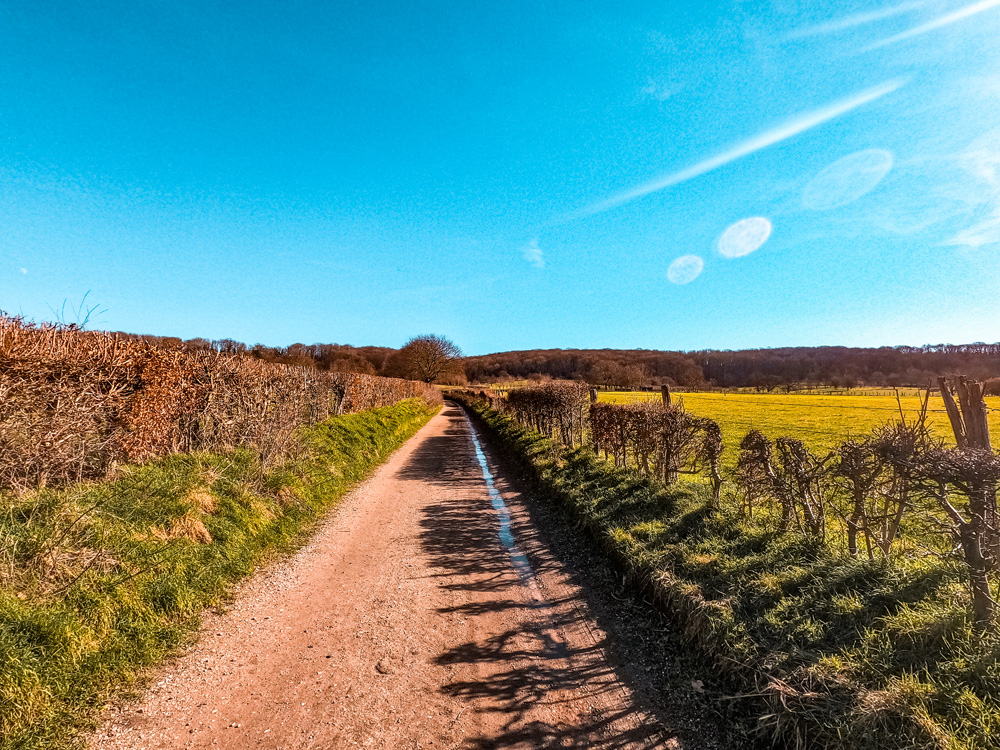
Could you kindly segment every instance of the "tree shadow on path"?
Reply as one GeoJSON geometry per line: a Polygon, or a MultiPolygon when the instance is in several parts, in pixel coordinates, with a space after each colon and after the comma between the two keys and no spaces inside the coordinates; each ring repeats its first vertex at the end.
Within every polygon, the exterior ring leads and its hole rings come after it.
{"type": "MultiPolygon", "coordinates": [[[[485,724],[500,728],[464,739],[467,750],[510,748],[632,748],[679,747],[664,734],[663,727],[639,709],[604,656],[604,637],[591,645],[567,644],[561,634],[570,628],[591,630],[580,608],[565,600],[542,601],[529,595],[498,538],[498,520],[486,495],[482,472],[477,464],[463,413],[453,406],[443,412],[448,424],[443,435],[428,438],[416,449],[398,476],[429,483],[446,491],[422,510],[420,544],[444,590],[468,593],[468,600],[438,610],[442,614],[458,614],[467,618],[502,615],[502,631],[485,627],[483,639],[453,646],[435,658],[438,665],[455,668],[460,678],[442,688],[442,692],[470,704],[470,710],[503,718],[485,724]]],[[[541,575],[554,562],[532,560],[541,575]]]]}

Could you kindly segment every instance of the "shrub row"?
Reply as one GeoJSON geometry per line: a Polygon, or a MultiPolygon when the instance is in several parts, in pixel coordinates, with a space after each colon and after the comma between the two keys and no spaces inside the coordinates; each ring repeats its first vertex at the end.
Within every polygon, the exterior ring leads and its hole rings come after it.
{"type": "Polygon", "coordinates": [[[977,628],[964,603],[961,562],[948,556],[854,558],[838,554],[816,535],[791,533],[740,514],[717,511],[708,487],[691,481],[668,485],[598,458],[589,449],[569,449],[522,426],[475,394],[453,394],[479,415],[496,448],[525,471],[540,493],[567,508],[574,526],[585,528],[634,583],[644,588],[696,649],[711,661],[711,687],[727,694],[722,706],[740,700],[759,720],[759,729],[784,748],[994,750],[1000,746],[1000,637],[977,628]]]}
{"type": "MultiPolygon", "coordinates": [[[[1000,565],[1000,514],[996,497],[1000,475],[1000,457],[991,449],[980,385],[960,378],[955,382],[956,402],[947,381],[939,383],[957,437],[958,447],[949,449],[926,428],[927,399],[921,413],[910,420],[903,416],[876,429],[867,439],[845,441],[825,455],[812,452],[797,438],[781,437],[773,442],[760,432],[752,429],[741,442],[735,471],[724,477],[720,469],[723,444],[717,423],[688,413],[679,405],[645,402],[618,404],[591,402],[583,435],[596,452],[601,452],[618,466],[631,467],[670,485],[682,474],[704,474],[713,486],[713,508],[751,520],[769,529],[811,537],[852,557],[885,558],[902,553],[912,556],[934,554],[960,560],[966,571],[974,618],[981,628],[994,628],[998,613],[992,592],[993,580],[1000,565]],[[723,480],[729,481],[731,503],[722,504],[723,480]]],[[[512,390],[506,400],[500,394],[465,392],[470,397],[533,428],[552,422],[553,409],[544,399],[556,385],[512,390]]],[[[564,387],[566,413],[575,413],[586,398],[580,388],[564,387]]],[[[559,430],[541,430],[572,447],[559,430]]]]}
{"type": "Polygon", "coordinates": [[[493,400],[494,407],[509,409],[520,422],[572,446],[582,443],[586,418],[585,403],[588,391],[586,384],[574,382],[552,382],[529,388],[515,389],[507,393],[506,398],[493,400]]]}
{"type": "Polygon", "coordinates": [[[322,421],[331,415],[358,412],[418,397],[432,404],[441,402],[437,390],[423,383],[351,373],[322,372],[309,368],[264,363],[245,356],[165,349],[147,342],[64,326],[28,324],[17,318],[0,316],[0,487],[19,488],[104,476],[118,463],[141,461],[176,451],[227,449],[239,446],[252,447],[266,465],[296,449],[294,436],[298,427],[322,421]]]}
{"type": "Polygon", "coordinates": [[[668,485],[678,480],[679,475],[705,473],[712,478],[715,502],[719,500],[722,484],[720,463],[723,447],[720,427],[713,419],[695,417],[678,407],[656,402],[647,401],[627,404],[592,403],[589,410],[590,428],[589,437],[595,452],[603,452],[606,458],[610,456],[618,466],[634,466],[647,476],[655,476],[668,485]]]}

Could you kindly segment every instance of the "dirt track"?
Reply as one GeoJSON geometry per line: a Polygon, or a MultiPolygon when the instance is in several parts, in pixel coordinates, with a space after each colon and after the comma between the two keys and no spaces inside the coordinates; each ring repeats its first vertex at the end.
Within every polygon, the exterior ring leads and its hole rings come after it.
{"type": "Polygon", "coordinates": [[[198,645],[163,672],[142,703],[118,710],[92,739],[92,748],[493,748],[585,747],[590,748],[681,747],[675,739],[667,739],[615,673],[602,646],[603,638],[568,575],[539,541],[515,492],[489,461],[498,489],[509,507],[517,547],[528,555],[534,574],[527,574],[497,537],[502,513],[494,510],[462,411],[449,405],[355,492],[299,555],[249,581],[226,614],[208,616],[198,645]]]}

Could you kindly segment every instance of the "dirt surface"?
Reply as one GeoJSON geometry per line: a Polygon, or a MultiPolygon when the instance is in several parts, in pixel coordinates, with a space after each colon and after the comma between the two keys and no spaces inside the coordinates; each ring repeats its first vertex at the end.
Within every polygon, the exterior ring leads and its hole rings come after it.
{"type": "Polygon", "coordinates": [[[196,647],[163,670],[141,703],[116,709],[90,741],[91,748],[419,748],[681,748],[685,745],[642,705],[607,651],[605,634],[598,626],[570,575],[541,540],[517,492],[490,461],[500,495],[491,499],[464,414],[449,405],[347,499],[306,548],[289,561],[257,575],[242,589],[227,612],[208,616],[196,647]],[[516,549],[507,549],[498,534],[506,514],[497,497],[508,505],[516,549]]]}

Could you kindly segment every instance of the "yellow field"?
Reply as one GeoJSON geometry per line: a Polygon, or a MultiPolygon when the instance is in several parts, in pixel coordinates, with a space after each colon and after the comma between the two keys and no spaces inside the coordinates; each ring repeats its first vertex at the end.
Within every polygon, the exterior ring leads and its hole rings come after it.
{"type": "MultiPolygon", "coordinates": [[[[734,462],[740,441],[749,430],[758,429],[773,440],[782,436],[797,437],[814,451],[824,452],[850,437],[864,438],[875,427],[899,416],[899,410],[895,396],[826,395],[719,393],[677,393],[674,398],[682,401],[686,409],[693,414],[712,418],[719,423],[726,447],[725,462],[729,466],[734,462]]],[[[954,444],[951,428],[940,395],[932,395],[929,408],[929,426],[934,433],[954,444]]],[[[995,447],[1000,447],[1000,397],[987,398],[992,441],[995,447]]],[[[659,393],[601,392],[598,400],[618,403],[660,397],[659,393]]],[[[903,409],[908,418],[918,416],[921,400],[912,390],[901,398],[903,409]]]]}

